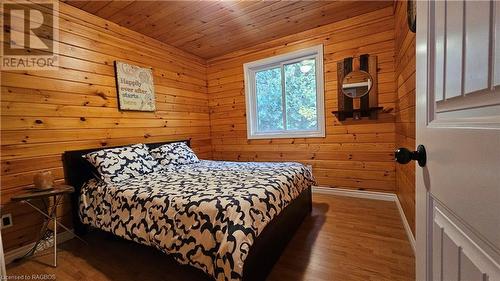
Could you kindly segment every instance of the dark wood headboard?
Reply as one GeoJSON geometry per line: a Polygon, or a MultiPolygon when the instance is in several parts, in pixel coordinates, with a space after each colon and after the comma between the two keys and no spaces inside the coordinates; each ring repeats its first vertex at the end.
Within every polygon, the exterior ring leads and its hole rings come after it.
{"type": "MultiPolygon", "coordinates": [[[[81,156],[94,151],[127,146],[123,146],[107,147],[103,147],[88,149],[63,152],[62,158],[65,178],[66,183],[74,187],[75,191],[72,195],[71,199],[73,224],[74,229],[77,234],[83,234],[86,230],[86,228],[80,221],[78,213],[79,205],[79,197],[81,188],[84,183],[93,178],[94,178],[97,172],[93,166],[81,156]]],[[[150,143],[146,144],[151,150],[162,145],[175,142],[184,142],[190,147],[190,140],[178,140],[176,141],[171,141],[155,143],[150,143]]]]}

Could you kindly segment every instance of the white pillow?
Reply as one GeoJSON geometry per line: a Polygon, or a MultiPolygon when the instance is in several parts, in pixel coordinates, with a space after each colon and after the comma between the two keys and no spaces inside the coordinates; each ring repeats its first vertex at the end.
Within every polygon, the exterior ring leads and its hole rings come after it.
{"type": "Polygon", "coordinates": [[[160,170],[158,162],[150,155],[147,147],[143,144],[136,144],[130,146],[106,149],[92,152],[82,156],[94,166],[99,173],[102,180],[109,183],[122,181],[149,173],[160,170]]]}
{"type": "Polygon", "coordinates": [[[157,148],[150,150],[150,152],[154,159],[158,161],[163,167],[171,168],[179,165],[190,164],[200,162],[196,155],[190,147],[184,142],[177,142],[163,145],[157,148]]]}

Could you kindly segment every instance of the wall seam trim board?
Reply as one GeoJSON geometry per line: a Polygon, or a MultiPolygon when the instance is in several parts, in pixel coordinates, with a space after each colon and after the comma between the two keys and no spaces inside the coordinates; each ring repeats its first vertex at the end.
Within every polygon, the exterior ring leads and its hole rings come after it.
{"type": "Polygon", "coordinates": [[[330,195],[334,195],[360,198],[376,200],[391,201],[395,202],[399,212],[408,239],[413,250],[414,254],[416,254],[416,243],[415,238],[413,234],[397,195],[392,193],[379,192],[356,190],[352,190],[340,188],[334,188],[318,186],[313,186],[312,191],[313,193],[330,195]]]}

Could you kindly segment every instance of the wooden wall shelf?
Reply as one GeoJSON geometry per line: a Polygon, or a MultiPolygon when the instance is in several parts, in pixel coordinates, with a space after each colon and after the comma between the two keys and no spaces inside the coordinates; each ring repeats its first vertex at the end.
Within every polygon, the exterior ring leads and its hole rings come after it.
{"type": "Polygon", "coordinates": [[[348,118],[353,118],[354,120],[358,120],[364,117],[368,117],[370,119],[377,119],[378,113],[383,110],[383,107],[370,107],[372,108],[364,109],[355,109],[348,111],[332,111],[332,115],[333,113],[340,121],[344,120],[348,118]]]}

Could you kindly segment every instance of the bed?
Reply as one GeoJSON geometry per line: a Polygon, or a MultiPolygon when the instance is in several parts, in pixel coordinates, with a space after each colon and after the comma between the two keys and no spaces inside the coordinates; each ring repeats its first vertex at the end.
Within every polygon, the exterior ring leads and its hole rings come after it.
{"type": "MultiPolygon", "coordinates": [[[[297,163],[224,162],[203,160],[198,163],[181,166],[149,174],[122,182],[111,184],[96,180],[91,166],[81,155],[100,149],[67,151],[63,156],[66,180],[76,188],[73,200],[73,220],[75,231],[83,235],[90,227],[109,232],[117,236],[156,248],[170,255],[181,264],[187,264],[204,272],[216,280],[264,280],[286,245],[311,209],[311,186],[314,180],[306,167],[297,163]]],[[[170,142],[147,144],[151,149],[170,142]]]]}

